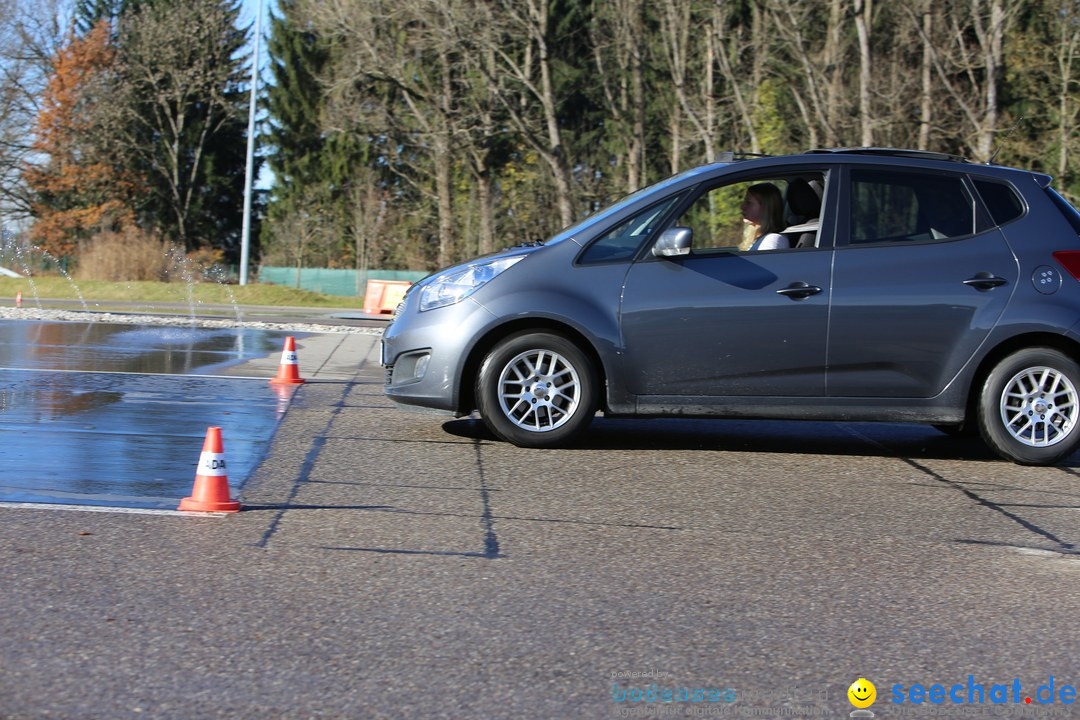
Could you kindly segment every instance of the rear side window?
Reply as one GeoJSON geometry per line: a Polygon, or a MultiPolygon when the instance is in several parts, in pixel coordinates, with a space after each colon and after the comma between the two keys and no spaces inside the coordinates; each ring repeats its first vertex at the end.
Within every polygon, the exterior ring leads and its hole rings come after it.
{"type": "Polygon", "coordinates": [[[601,236],[590,245],[579,258],[578,263],[587,264],[621,261],[633,258],[644,241],[654,235],[667,212],[682,196],[676,195],[650,207],[618,225],[601,236]]]}
{"type": "Polygon", "coordinates": [[[1024,205],[1012,187],[1003,183],[977,179],[974,184],[992,218],[995,225],[1003,225],[1016,219],[1024,214],[1024,205]]]}
{"type": "Polygon", "coordinates": [[[1046,191],[1048,195],[1055,205],[1072,227],[1074,231],[1080,234],[1080,213],[1066,200],[1052,188],[1048,187],[1046,191]]]}
{"type": "Polygon", "coordinates": [[[972,197],[960,176],[856,169],[851,172],[849,243],[856,244],[942,240],[973,234],[977,231],[978,213],[972,197]]]}

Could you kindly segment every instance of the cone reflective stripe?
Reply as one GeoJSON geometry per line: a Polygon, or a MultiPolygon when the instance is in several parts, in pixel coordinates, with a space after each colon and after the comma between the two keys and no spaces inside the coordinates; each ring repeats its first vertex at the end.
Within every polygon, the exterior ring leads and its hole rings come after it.
{"type": "Polygon", "coordinates": [[[237,501],[231,500],[226,471],[226,464],[220,427],[209,427],[207,432],[199,462],[192,494],[181,501],[178,509],[182,511],[215,512],[236,512],[240,510],[241,504],[237,501]]]}
{"type": "Polygon", "coordinates": [[[284,348],[279,366],[278,374],[269,382],[279,384],[300,384],[306,382],[299,377],[298,360],[296,351],[294,338],[290,336],[285,339],[284,348]]]}
{"type": "Polygon", "coordinates": [[[208,452],[204,450],[200,456],[198,474],[205,476],[214,477],[219,476],[226,477],[226,463],[224,453],[220,453],[208,452]]]}

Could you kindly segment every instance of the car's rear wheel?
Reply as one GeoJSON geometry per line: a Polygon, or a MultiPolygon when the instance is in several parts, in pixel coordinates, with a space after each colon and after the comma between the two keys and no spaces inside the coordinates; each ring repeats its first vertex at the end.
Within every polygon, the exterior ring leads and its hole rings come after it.
{"type": "Polygon", "coordinates": [[[597,409],[598,396],[596,375],[591,360],[575,344],[563,336],[544,332],[526,332],[512,335],[498,343],[485,357],[479,371],[476,387],[477,404],[484,422],[495,435],[519,447],[552,447],[564,444],[587,427],[597,409]]]}
{"type": "Polygon", "coordinates": [[[1080,366],[1068,356],[1053,348],[1029,348],[1009,355],[996,365],[987,377],[981,391],[979,409],[979,427],[983,438],[991,448],[1003,456],[1020,464],[1037,465],[1053,464],[1075,451],[1080,441],[1080,366]]]}

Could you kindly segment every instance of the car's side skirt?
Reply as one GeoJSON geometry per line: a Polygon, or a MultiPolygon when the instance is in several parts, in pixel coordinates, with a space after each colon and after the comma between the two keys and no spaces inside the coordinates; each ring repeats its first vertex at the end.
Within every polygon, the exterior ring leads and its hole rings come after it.
{"type": "Polygon", "coordinates": [[[792,397],[773,397],[765,398],[743,397],[638,396],[634,416],[667,417],[712,417],[904,422],[947,424],[963,422],[964,418],[964,406],[943,403],[942,397],[928,399],[878,398],[792,397]]]}

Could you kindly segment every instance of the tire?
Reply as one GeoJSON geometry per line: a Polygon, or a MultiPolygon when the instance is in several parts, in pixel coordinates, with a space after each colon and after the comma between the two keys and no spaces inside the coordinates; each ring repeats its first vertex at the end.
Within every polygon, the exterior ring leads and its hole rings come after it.
{"type": "Polygon", "coordinates": [[[480,367],[475,390],[478,408],[485,424],[497,437],[520,447],[543,448],[565,445],[588,426],[597,409],[598,397],[596,374],[592,362],[574,343],[562,336],[543,332],[523,332],[508,337],[497,344],[485,357],[480,367]]]}
{"type": "Polygon", "coordinates": [[[1080,366],[1058,350],[1037,346],[1015,352],[998,363],[986,378],[979,397],[978,419],[980,432],[985,442],[998,454],[1017,463],[1027,465],[1050,465],[1072,454],[1080,442],[1080,366]]]}

